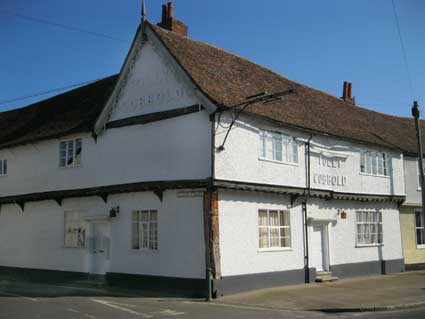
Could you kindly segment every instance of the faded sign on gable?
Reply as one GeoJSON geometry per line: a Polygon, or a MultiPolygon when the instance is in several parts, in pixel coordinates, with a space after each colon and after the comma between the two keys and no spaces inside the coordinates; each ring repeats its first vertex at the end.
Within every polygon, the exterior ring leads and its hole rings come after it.
{"type": "Polygon", "coordinates": [[[128,77],[116,107],[112,114],[111,121],[135,116],[193,105],[198,103],[193,93],[193,89],[184,84],[184,82],[178,80],[178,75],[167,64],[164,58],[159,55],[150,43],[146,43],[141,50],[137,59],[128,77]]]}

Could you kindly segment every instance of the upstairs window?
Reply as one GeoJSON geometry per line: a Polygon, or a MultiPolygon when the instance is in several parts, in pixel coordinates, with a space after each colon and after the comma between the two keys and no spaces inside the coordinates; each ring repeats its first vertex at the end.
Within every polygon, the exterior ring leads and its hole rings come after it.
{"type": "Polygon", "coordinates": [[[360,165],[360,169],[361,173],[369,174],[373,175],[382,176],[389,176],[389,157],[387,154],[378,152],[369,152],[364,151],[361,152],[360,165]]]}
{"type": "Polygon", "coordinates": [[[63,141],[60,142],[59,151],[59,167],[72,167],[81,165],[82,143],[82,138],[78,138],[73,140],[63,141]]]}
{"type": "Polygon", "coordinates": [[[132,227],[131,231],[132,239],[132,249],[141,250],[158,250],[158,210],[144,210],[142,211],[133,211],[132,216],[132,227]]]}
{"type": "Polygon", "coordinates": [[[425,214],[421,211],[417,210],[416,212],[415,210],[415,219],[416,239],[416,243],[418,248],[425,248],[425,228],[424,224],[425,220],[425,214]]]}
{"type": "Polygon", "coordinates": [[[260,133],[260,158],[270,160],[281,162],[292,163],[298,163],[298,147],[296,141],[291,137],[281,133],[262,130],[261,129],[260,133]]]}
{"type": "Polygon", "coordinates": [[[7,160],[5,159],[1,160],[0,161],[0,176],[3,176],[7,175],[7,160]]]}
{"type": "Polygon", "coordinates": [[[367,245],[378,245],[383,243],[382,215],[382,213],[378,211],[357,211],[356,214],[356,243],[358,246],[367,245]]]}

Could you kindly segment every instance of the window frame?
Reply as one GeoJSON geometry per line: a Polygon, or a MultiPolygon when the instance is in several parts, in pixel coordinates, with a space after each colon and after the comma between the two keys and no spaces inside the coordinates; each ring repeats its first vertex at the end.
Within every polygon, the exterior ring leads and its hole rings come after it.
{"type": "MultiPolygon", "coordinates": [[[[383,246],[384,244],[384,238],[383,219],[383,215],[381,211],[377,210],[358,210],[356,211],[355,212],[355,247],[372,247],[383,246]],[[376,243],[359,243],[358,240],[358,226],[359,224],[363,224],[376,225],[377,229],[377,239],[376,243]],[[365,221],[359,222],[357,218],[358,213],[374,213],[378,214],[378,216],[375,222],[365,221]],[[379,241],[380,237],[382,239],[380,243],[379,241]],[[381,229],[381,233],[379,232],[381,229]]],[[[369,237],[371,233],[369,233],[369,237]]]]}
{"type": "MultiPolygon", "coordinates": [[[[88,242],[88,235],[87,237],[88,229],[88,224],[84,219],[84,213],[80,211],[69,210],[65,211],[64,211],[63,217],[64,216],[63,228],[64,232],[63,245],[64,248],[83,249],[87,248],[88,242]],[[78,239],[76,245],[70,244],[67,240],[67,215],[69,215],[70,214],[77,214],[79,215],[78,222],[79,228],[83,226],[84,232],[84,245],[78,245],[78,239]]],[[[72,221],[75,223],[75,220],[72,221]]]]}
{"type": "Polygon", "coordinates": [[[287,134],[280,132],[262,129],[258,129],[259,143],[259,154],[258,159],[262,161],[266,161],[271,162],[282,164],[298,166],[299,164],[299,152],[298,145],[295,138],[287,134]],[[278,142],[281,145],[280,152],[275,150],[278,142]],[[280,160],[278,154],[280,153],[280,160]]]}
{"type": "Polygon", "coordinates": [[[291,217],[291,213],[289,209],[257,209],[257,242],[258,252],[283,251],[287,251],[292,250],[292,236],[291,217]],[[284,238],[289,238],[289,246],[275,246],[271,247],[271,239],[270,230],[273,229],[279,229],[279,234],[281,229],[288,229],[289,237],[285,236],[286,237],[279,236],[279,242],[281,245],[281,240],[284,238]],[[261,247],[260,242],[260,228],[267,228],[268,247],[261,247]],[[279,217],[278,226],[270,226],[270,212],[277,212],[279,217]],[[267,212],[267,225],[260,225],[260,212],[267,212]],[[281,225],[280,220],[281,213],[286,214],[289,222],[288,225],[289,226],[281,225]]]}
{"type": "MultiPolygon", "coordinates": [[[[425,234],[425,214],[421,209],[415,209],[414,212],[414,220],[415,238],[416,248],[419,249],[425,249],[425,240],[423,244],[418,244],[417,232],[420,228],[425,234]],[[416,222],[417,221],[416,216],[417,212],[418,213],[422,215],[422,226],[418,226],[416,222]]],[[[425,235],[424,233],[424,238],[425,236],[425,235]]]]}
{"type": "Polygon", "coordinates": [[[131,215],[130,248],[132,251],[157,252],[159,249],[159,221],[159,209],[142,209],[140,210],[132,210],[131,215]],[[146,246],[142,247],[143,245],[142,240],[141,231],[144,225],[147,225],[146,246]],[[134,242],[134,230],[133,225],[137,225],[136,229],[137,235],[137,248],[135,247],[134,242]],[[148,220],[142,220],[143,213],[148,213],[148,220]],[[154,221],[151,217],[153,212],[156,214],[156,218],[154,221]],[[155,225],[155,232],[152,236],[152,226],[155,225]],[[138,214],[137,221],[134,220],[134,214],[138,214]]]}
{"type": "Polygon", "coordinates": [[[59,162],[58,164],[59,168],[64,168],[62,169],[69,168],[79,167],[82,165],[83,143],[83,138],[81,137],[76,137],[74,138],[68,139],[64,139],[59,141],[59,162]],[[72,143],[72,163],[68,164],[69,159],[70,143],[72,143]],[[62,155],[62,145],[66,146],[65,147],[64,152],[65,150],[64,165],[62,165],[63,156],[62,155]],[[79,147],[80,151],[77,155],[77,144],[79,141],[79,147]]]}
{"type": "Polygon", "coordinates": [[[8,160],[5,158],[1,159],[0,160],[0,177],[3,177],[8,176],[8,160]]]}
{"type": "Polygon", "coordinates": [[[372,176],[377,177],[390,178],[392,173],[391,164],[391,158],[389,154],[385,152],[362,150],[360,153],[360,159],[359,170],[361,175],[372,176]],[[379,173],[380,167],[383,173],[379,173]],[[368,162],[370,162],[368,167],[368,162]],[[373,171],[377,171],[374,173],[373,171]]]}
{"type": "MultiPolygon", "coordinates": [[[[417,180],[418,186],[417,190],[420,190],[418,191],[422,190],[420,176],[419,162],[418,158],[416,161],[417,175],[416,173],[417,177],[417,180]]],[[[424,167],[424,174],[425,172],[425,165],[424,167]]]]}

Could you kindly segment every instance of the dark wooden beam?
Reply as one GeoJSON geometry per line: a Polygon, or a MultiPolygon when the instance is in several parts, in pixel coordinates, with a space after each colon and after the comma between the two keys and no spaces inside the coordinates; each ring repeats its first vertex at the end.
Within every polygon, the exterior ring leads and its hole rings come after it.
{"type": "Polygon", "coordinates": [[[152,113],[127,118],[109,122],[106,124],[106,128],[109,129],[123,127],[128,126],[145,124],[186,115],[198,112],[204,108],[200,105],[194,105],[180,108],[175,108],[170,110],[152,113]]]}
{"type": "Polygon", "coordinates": [[[163,196],[164,190],[162,189],[156,189],[158,190],[154,190],[153,193],[158,197],[161,202],[163,202],[163,196]]]}
{"type": "Polygon", "coordinates": [[[66,198],[72,198],[98,196],[102,198],[106,203],[105,198],[110,195],[134,192],[155,191],[160,189],[164,191],[170,189],[186,189],[207,188],[211,183],[211,179],[197,179],[195,180],[184,180],[162,181],[152,181],[124,184],[120,184],[80,189],[74,189],[57,191],[34,193],[0,197],[0,205],[5,204],[17,204],[23,207],[23,203],[47,200],[55,200],[59,205],[58,198],[62,200],[66,198]]]}
{"type": "Polygon", "coordinates": [[[25,206],[25,202],[23,201],[16,201],[16,204],[21,208],[22,212],[24,212],[25,206]]]}
{"type": "Polygon", "coordinates": [[[56,197],[58,198],[54,198],[54,199],[60,207],[61,205],[62,207],[63,198],[61,197],[56,197]]]}

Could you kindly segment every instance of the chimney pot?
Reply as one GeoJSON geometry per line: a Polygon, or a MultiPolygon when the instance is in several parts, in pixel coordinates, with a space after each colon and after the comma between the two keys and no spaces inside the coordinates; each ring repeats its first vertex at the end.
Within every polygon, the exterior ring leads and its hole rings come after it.
{"type": "Polygon", "coordinates": [[[162,21],[160,22],[164,23],[168,18],[168,6],[164,4],[163,6],[162,4],[162,21]]]}
{"type": "Polygon", "coordinates": [[[352,83],[348,83],[347,94],[348,99],[352,99],[352,83]]]}
{"type": "Polygon", "coordinates": [[[174,9],[173,2],[169,2],[167,3],[168,9],[168,18],[172,18],[170,19],[174,18],[174,9]]]}
{"type": "Polygon", "coordinates": [[[348,82],[346,81],[344,81],[343,88],[343,92],[342,97],[345,101],[347,98],[348,86],[348,82]]]}

